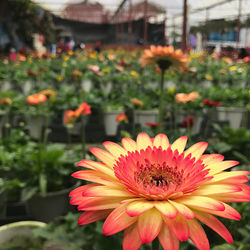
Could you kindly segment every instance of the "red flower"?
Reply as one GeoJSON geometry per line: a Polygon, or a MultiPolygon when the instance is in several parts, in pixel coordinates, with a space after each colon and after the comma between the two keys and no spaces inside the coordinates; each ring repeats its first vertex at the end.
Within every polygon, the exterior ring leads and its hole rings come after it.
{"type": "Polygon", "coordinates": [[[30,76],[38,77],[36,76],[40,75],[36,72],[29,70],[27,70],[27,74],[30,76]]]}
{"type": "Polygon", "coordinates": [[[205,99],[201,102],[203,102],[203,104],[210,106],[214,106],[214,107],[222,105],[221,104],[221,102],[216,102],[209,100],[205,99]]]}
{"type": "Polygon", "coordinates": [[[126,66],[126,63],[123,61],[122,61],[118,64],[121,66],[126,66]]]}
{"type": "Polygon", "coordinates": [[[187,118],[183,120],[182,125],[183,128],[189,128],[187,127],[192,128],[193,127],[194,121],[194,117],[192,116],[191,116],[187,117],[187,118]]]}
{"type": "Polygon", "coordinates": [[[145,124],[150,127],[153,128],[157,128],[158,127],[158,123],[150,122],[146,122],[145,124]]]}
{"type": "Polygon", "coordinates": [[[40,93],[28,96],[26,100],[29,104],[34,105],[45,102],[47,99],[46,95],[42,94],[38,94],[40,93]]]}
{"type": "Polygon", "coordinates": [[[122,114],[118,114],[116,117],[116,121],[120,123],[124,122],[128,122],[128,118],[126,114],[124,113],[120,113],[122,114]]]}
{"type": "Polygon", "coordinates": [[[155,71],[155,73],[161,73],[163,71],[159,68],[156,68],[155,71]]]}
{"type": "Polygon", "coordinates": [[[84,102],[84,103],[81,104],[75,111],[75,113],[77,117],[81,115],[85,116],[89,114],[91,114],[91,106],[84,102]]]}
{"type": "Polygon", "coordinates": [[[248,56],[246,57],[245,58],[244,56],[243,61],[247,63],[248,62],[250,61],[250,57],[248,56]]]}

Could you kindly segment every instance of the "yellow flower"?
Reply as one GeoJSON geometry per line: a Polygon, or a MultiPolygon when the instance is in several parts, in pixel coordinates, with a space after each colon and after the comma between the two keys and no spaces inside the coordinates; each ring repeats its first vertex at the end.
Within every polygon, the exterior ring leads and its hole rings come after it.
{"type": "Polygon", "coordinates": [[[47,96],[47,97],[50,101],[54,101],[56,96],[56,92],[55,91],[50,89],[47,89],[40,92],[40,94],[42,94],[46,96],[47,96]]]}
{"type": "Polygon", "coordinates": [[[104,56],[100,56],[99,59],[100,61],[104,61],[105,59],[105,57],[104,56]]]}
{"type": "Polygon", "coordinates": [[[33,63],[32,62],[32,58],[29,57],[27,61],[28,61],[29,64],[33,63]]]}
{"type": "Polygon", "coordinates": [[[73,51],[69,50],[71,51],[68,51],[68,55],[73,55],[73,51]]]}
{"type": "Polygon", "coordinates": [[[62,65],[62,67],[67,67],[67,63],[65,62],[63,62],[62,65]]]}
{"type": "Polygon", "coordinates": [[[83,75],[82,72],[78,71],[79,70],[74,70],[73,73],[75,76],[82,76],[83,75]]]}
{"type": "Polygon", "coordinates": [[[96,59],[97,55],[97,52],[92,52],[94,53],[91,53],[89,57],[95,59],[96,59]]]}
{"type": "Polygon", "coordinates": [[[168,92],[170,94],[174,94],[176,89],[176,87],[174,86],[170,88],[169,87],[168,92]]]}
{"type": "Polygon", "coordinates": [[[103,73],[110,74],[111,72],[109,68],[104,68],[103,71],[103,73]]]}
{"type": "Polygon", "coordinates": [[[51,54],[50,57],[52,58],[56,58],[56,54],[51,54]]]}
{"type": "Polygon", "coordinates": [[[228,69],[231,71],[233,71],[237,70],[237,66],[235,65],[233,66],[232,66],[228,69]]]}
{"type": "Polygon", "coordinates": [[[61,76],[57,76],[58,83],[59,81],[60,83],[63,79],[63,77],[61,76]]]}
{"type": "Polygon", "coordinates": [[[137,79],[138,77],[139,79],[139,74],[135,71],[131,70],[133,71],[130,71],[130,75],[137,79]]]}
{"type": "Polygon", "coordinates": [[[14,63],[14,67],[19,67],[20,63],[19,62],[15,62],[17,63],[14,63]]]}
{"type": "Polygon", "coordinates": [[[69,60],[69,56],[64,55],[66,56],[63,57],[64,61],[68,61],[69,60]]]}
{"type": "Polygon", "coordinates": [[[211,75],[207,74],[206,73],[205,78],[210,81],[214,79],[213,78],[211,75]]]}

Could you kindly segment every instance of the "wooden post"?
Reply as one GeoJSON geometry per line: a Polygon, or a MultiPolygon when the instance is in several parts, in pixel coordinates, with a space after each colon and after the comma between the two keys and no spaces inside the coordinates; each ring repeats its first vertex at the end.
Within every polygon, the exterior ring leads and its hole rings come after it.
{"type": "Polygon", "coordinates": [[[183,20],[182,33],[182,37],[181,48],[183,52],[186,52],[187,48],[187,0],[183,0],[183,20]]]}

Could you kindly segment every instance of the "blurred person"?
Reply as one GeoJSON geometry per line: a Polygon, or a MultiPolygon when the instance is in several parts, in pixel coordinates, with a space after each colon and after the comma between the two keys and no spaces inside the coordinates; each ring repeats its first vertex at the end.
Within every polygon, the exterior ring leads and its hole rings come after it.
{"type": "Polygon", "coordinates": [[[94,50],[98,52],[96,53],[100,53],[101,51],[101,47],[100,49],[101,43],[100,41],[96,41],[94,50]]]}

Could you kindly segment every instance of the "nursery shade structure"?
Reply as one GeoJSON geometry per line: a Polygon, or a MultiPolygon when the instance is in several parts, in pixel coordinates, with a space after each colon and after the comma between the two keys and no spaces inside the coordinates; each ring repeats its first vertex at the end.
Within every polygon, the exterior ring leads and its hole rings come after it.
{"type": "MultiPolygon", "coordinates": [[[[242,22],[248,17],[250,16],[250,0],[187,0],[187,34],[190,27],[201,23],[205,23],[210,20],[219,19],[231,20],[238,19],[242,22]]],[[[174,1],[168,0],[147,0],[148,3],[152,3],[160,7],[165,14],[160,17],[160,13],[159,16],[158,21],[166,19],[166,33],[169,38],[173,32],[180,34],[182,33],[183,5],[184,0],[178,0],[174,1]]],[[[140,2],[146,2],[145,0],[103,0],[99,1],[109,13],[111,18],[114,14],[119,15],[119,9],[128,9],[131,5],[137,4],[140,2]]],[[[67,4],[80,3],[84,1],[82,0],[35,0],[34,1],[51,10],[57,15],[63,16],[63,10],[67,4]]],[[[98,0],[88,0],[87,3],[93,3],[98,2],[98,0]]],[[[245,45],[250,45],[250,40],[246,38],[247,42],[245,45]]],[[[153,21],[152,18],[148,18],[149,22],[153,21]]],[[[238,23],[238,30],[241,26],[238,23]]],[[[247,34],[243,32],[245,37],[247,34]]]]}

